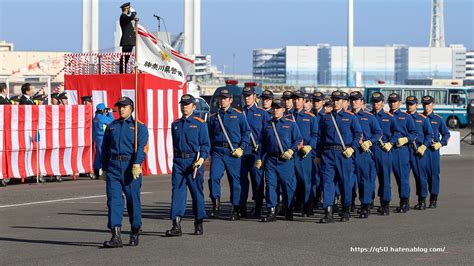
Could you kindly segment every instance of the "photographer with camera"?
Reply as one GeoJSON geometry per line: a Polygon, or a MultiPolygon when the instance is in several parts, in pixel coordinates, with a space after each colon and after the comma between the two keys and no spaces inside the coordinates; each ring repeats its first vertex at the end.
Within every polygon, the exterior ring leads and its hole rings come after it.
{"type": "Polygon", "coordinates": [[[102,168],[101,159],[102,149],[102,145],[104,134],[108,124],[115,120],[112,114],[112,110],[106,107],[105,103],[101,103],[96,106],[96,110],[95,115],[93,121],[93,140],[95,147],[96,153],[95,151],[94,164],[93,164],[95,179],[97,179],[100,175],[100,169],[102,168]]]}

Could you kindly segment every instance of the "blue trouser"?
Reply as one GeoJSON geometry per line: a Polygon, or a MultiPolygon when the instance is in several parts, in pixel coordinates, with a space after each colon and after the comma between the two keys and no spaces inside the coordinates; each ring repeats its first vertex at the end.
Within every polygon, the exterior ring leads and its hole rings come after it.
{"type": "Polygon", "coordinates": [[[392,154],[393,158],[392,163],[392,167],[393,171],[398,187],[399,198],[409,199],[410,195],[410,183],[409,179],[410,169],[410,152],[408,146],[405,145],[399,148],[395,146],[392,150],[392,154]]]}
{"type": "Polygon", "coordinates": [[[267,157],[264,166],[265,171],[266,193],[265,192],[266,200],[266,207],[272,208],[276,206],[278,202],[277,193],[277,180],[280,179],[280,185],[282,189],[283,199],[283,204],[289,209],[293,209],[294,199],[293,199],[296,186],[295,167],[294,163],[294,159],[290,160],[286,160],[276,157],[267,157]]]}
{"type": "Polygon", "coordinates": [[[362,204],[371,204],[372,200],[372,196],[374,192],[375,188],[375,179],[376,175],[375,164],[372,153],[367,152],[359,151],[356,151],[354,159],[355,163],[355,170],[358,180],[359,199],[362,204]]]}
{"type": "Polygon", "coordinates": [[[393,149],[388,152],[384,151],[379,145],[374,145],[373,151],[374,153],[374,159],[375,167],[379,185],[377,194],[381,201],[385,201],[390,202],[391,200],[391,179],[392,165],[395,173],[395,158],[392,153],[393,149]]]}
{"type": "Polygon", "coordinates": [[[425,156],[428,156],[429,167],[427,167],[428,184],[430,195],[435,196],[439,195],[440,187],[440,152],[439,150],[435,151],[430,149],[426,149],[425,156]]]}
{"type": "Polygon", "coordinates": [[[295,163],[295,171],[297,182],[297,187],[299,187],[302,189],[296,193],[301,193],[300,198],[301,196],[302,203],[306,204],[309,200],[313,198],[314,196],[311,189],[312,177],[312,160],[310,155],[303,158],[299,155],[296,155],[294,159],[295,163]]]}
{"type": "Polygon", "coordinates": [[[418,156],[414,153],[416,152],[414,148],[410,148],[410,165],[414,175],[415,179],[416,191],[416,195],[420,198],[426,198],[427,194],[428,194],[427,181],[427,173],[426,175],[427,162],[428,158],[425,153],[425,155],[421,157],[418,156]]]}
{"type": "Polygon", "coordinates": [[[230,153],[228,149],[225,150],[215,151],[211,154],[210,177],[209,181],[210,197],[213,200],[221,197],[221,190],[220,181],[224,174],[224,170],[227,174],[228,180],[230,188],[230,201],[233,206],[239,206],[240,204],[241,189],[240,180],[240,173],[242,158],[236,158],[230,155],[230,153]]]}
{"type": "Polygon", "coordinates": [[[125,195],[128,214],[130,223],[132,228],[140,228],[142,224],[141,219],[141,207],[140,192],[142,181],[142,176],[135,180],[132,175],[132,161],[121,161],[113,160],[108,163],[106,171],[107,172],[106,187],[108,214],[108,228],[111,229],[120,225],[121,227],[124,209],[124,201],[122,193],[125,195]]]}
{"type": "Polygon", "coordinates": [[[354,180],[352,188],[352,199],[354,202],[356,197],[357,199],[357,192],[359,185],[359,180],[360,176],[358,175],[356,165],[355,156],[353,156],[353,168],[354,170],[352,174],[353,174],[353,178],[352,179],[354,180]]]}
{"type": "MultiPolygon", "coordinates": [[[[316,164],[313,160],[312,165],[312,192],[314,196],[320,195],[322,185],[321,183],[320,172],[321,166],[316,164]]],[[[313,157],[312,159],[314,159],[313,157]]]]}
{"type": "Polygon", "coordinates": [[[336,180],[340,188],[340,191],[343,197],[343,207],[350,207],[352,199],[352,187],[354,183],[353,178],[353,162],[352,158],[345,158],[341,151],[327,149],[322,153],[322,166],[323,192],[324,196],[323,201],[323,208],[333,205],[335,194],[335,186],[336,180]]]}
{"type": "Polygon", "coordinates": [[[102,152],[102,146],[103,138],[99,138],[95,140],[94,139],[95,147],[95,154],[94,158],[93,169],[94,169],[98,170],[102,168],[101,160],[102,152]]]}
{"type": "Polygon", "coordinates": [[[249,188],[250,184],[248,177],[250,173],[250,179],[252,186],[252,199],[256,201],[262,201],[264,197],[263,169],[256,169],[255,164],[257,157],[254,153],[243,155],[240,176],[241,191],[240,198],[240,204],[245,207],[248,197],[249,188]]]}
{"type": "Polygon", "coordinates": [[[195,180],[193,177],[194,169],[193,167],[194,159],[190,158],[186,159],[176,158],[173,160],[172,177],[171,175],[172,186],[172,200],[170,217],[173,221],[178,216],[183,217],[185,213],[187,202],[187,193],[186,189],[188,186],[192,199],[192,208],[195,218],[199,220],[206,218],[203,184],[204,180],[204,166],[198,169],[195,180]]]}

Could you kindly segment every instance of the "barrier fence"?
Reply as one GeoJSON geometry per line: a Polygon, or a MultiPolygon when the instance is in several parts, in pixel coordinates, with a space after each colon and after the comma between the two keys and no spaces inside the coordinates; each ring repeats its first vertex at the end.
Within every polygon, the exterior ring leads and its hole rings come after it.
{"type": "Polygon", "coordinates": [[[28,177],[37,176],[54,176],[75,175],[81,173],[90,173],[92,169],[92,107],[85,105],[50,106],[46,105],[0,105],[0,179],[13,178],[19,178],[23,180],[28,177]]]}
{"type": "Polygon", "coordinates": [[[104,74],[119,74],[119,69],[120,63],[121,63],[125,73],[133,73],[135,61],[134,60],[134,52],[130,53],[76,53],[66,54],[64,57],[64,71],[66,75],[81,75],[104,74]],[[130,56],[129,60],[126,65],[124,60],[120,61],[121,57],[130,56]]]}

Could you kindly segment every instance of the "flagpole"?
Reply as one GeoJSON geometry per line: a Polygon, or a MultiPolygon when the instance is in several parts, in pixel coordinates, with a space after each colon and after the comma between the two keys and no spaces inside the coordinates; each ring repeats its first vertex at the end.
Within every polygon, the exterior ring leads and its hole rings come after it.
{"type": "Polygon", "coordinates": [[[39,127],[37,127],[37,130],[35,135],[36,149],[36,163],[37,163],[36,168],[37,176],[36,174],[37,183],[39,183],[39,141],[40,137],[38,137],[39,133],[39,127]]]}
{"type": "Polygon", "coordinates": [[[135,81],[135,106],[134,113],[135,117],[134,134],[134,152],[136,155],[138,148],[138,111],[137,113],[138,107],[138,56],[138,18],[136,18],[135,23],[135,57],[134,61],[135,81]]]}

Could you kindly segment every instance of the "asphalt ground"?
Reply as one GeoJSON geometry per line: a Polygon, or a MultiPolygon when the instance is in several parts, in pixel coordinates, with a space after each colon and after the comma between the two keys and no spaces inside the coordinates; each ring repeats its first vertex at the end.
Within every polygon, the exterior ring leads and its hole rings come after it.
{"type": "MultiPolygon", "coordinates": [[[[473,184],[474,146],[462,143],[462,156],[443,156],[441,173],[442,183],[437,209],[428,209],[424,211],[411,210],[406,214],[392,213],[388,216],[379,216],[374,209],[368,219],[351,218],[348,223],[321,224],[317,223],[323,216],[323,211],[319,209],[314,217],[304,218],[297,214],[292,222],[279,219],[276,223],[262,223],[255,219],[247,219],[231,222],[224,219],[205,220],[203,236],[193,236],[193,217],[188,211],[182,224],[184,236],[177,238],[165,238],[163,233],[172,226],[169,219],[171,188],[170,175],[145,177],[142,188],[143,230],[138,247],[125,247],[117,249],[101,249],[103,241],[110,239],[110,231],[106,228],[107,214],[105,191],[105,182],[88,180],[84,178],[74,181],[66,180],[62,183],[49,182],[45,184],[15,184],[0,188],[0,265],[92,265],[105,264],[166,265],[175,264],[214,265],[245,264],[249,265],[354,264],[471,264],[474,260],[474,188],[473,184]]],[[[129,225],[128,218],[124,216],[123,241],[128,242],[129,225]]],[[[393,185],[392,212],[398,204],[396,185],[393,185]]],[[[223,200],[228,201],[228,184],[223,177],[223,200]]],[[[412,176],[412,189],[411,206],[416,203],[414,180],[412,176]]],[[[224,201],[224,215],[229,215],[230,205],[224,201]]],[[[206,177],[205,187],[208,211],[210,207],[206,177]]]]}

